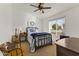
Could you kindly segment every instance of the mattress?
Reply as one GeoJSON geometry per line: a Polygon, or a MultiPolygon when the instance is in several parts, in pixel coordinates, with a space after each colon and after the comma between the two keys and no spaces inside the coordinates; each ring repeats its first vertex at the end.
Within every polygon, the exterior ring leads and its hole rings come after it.
{"type": "Polygon", "coordinates": [[[48,35],[48,34],[51,35],[50,33],[43,32],[37,33],[38,32],[30,34],[33,38],[37,36],[48,35]]]}

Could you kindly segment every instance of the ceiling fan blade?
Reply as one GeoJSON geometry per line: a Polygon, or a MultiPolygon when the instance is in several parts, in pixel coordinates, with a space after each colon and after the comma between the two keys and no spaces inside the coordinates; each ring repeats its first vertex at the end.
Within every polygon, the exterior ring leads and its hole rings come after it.
{"type": "Polygon", "coordinates": [[[44,3],[39,3],[38,6],[39,9],[42,5],[43,6],[44,3]]]}
{"type": "Polygon", "coordinates": [[[39,3],[39,5],[43,5],[45,3],[39,3]]]}
{"type": "Polygon", "coordinates": [[[34,12],[38,11],[40,9],[36,9],[34,12]]]}
{"type": "Polygon", "coordinates": [[[39,7],[31,4],[30,6],[32,6],[37,8],[39,7]]]}
{"type": "Polygon", "coordinates": [[[41,9],[51,9],[51,7],[44,7],[41,9]]]}

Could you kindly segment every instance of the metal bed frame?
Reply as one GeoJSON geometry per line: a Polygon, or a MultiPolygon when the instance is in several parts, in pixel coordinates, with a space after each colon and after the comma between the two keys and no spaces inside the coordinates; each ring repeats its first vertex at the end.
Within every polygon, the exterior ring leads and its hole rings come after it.
{"type": "MultiPolygon", "coordinates": [[[[52,45],[52,35],[51,34],[46,34],[46,35],[37,35],[37,36],[33,37],[32,42],[34,42],[33,46],[34,45],[34,48],[33,49],[35,49],[35,52],[37,49],[44,46],[47,46],[47,45],[52,45]],[[41,42],[41,45],[39,45],[39,42],[41,42]],[[36,43],[38,42],[38,44],[36,45],[36,43]],[[42,43],[43,40],[43,43],[42,43]],[[41,37],[42,37],[42,38],[41,37]],[[38,45],[38,46],[37,46],[38,45]]],[[[34,29],[37,30],[38,28],[37,27],[28,27],[26,28],[26,31],[28,33],[28,31],[31,31],[27,29],[34,29]]],[[[31,44],[28,42],[29,44],[31,44]]],[[[27,35],[29,35],[27,34],[27,35]]]]}
{"type": "Polygon", "coordinates": [[[47,45],[52,45],[52,35],[50,34],[50,35],[48,34],[48,35],[41,35],[34,38],[33,40],[36,40],[34,41],[35,52],[38,48],[44,47],[44,46],[47,46],[47,45]],[[37,40],[38,41],[38,44],[36,45],[37,40]],[[43,38],[40,38],[40,37],[43,37],[43,38]],[[39,44],[41,42],[41,44],[39,44]],[[38,39],[35,38],[38,38],[38,39]],[[48,36],[48,37],[47,36],[48,36]],[[38,45],[38,46],[37,45],[38,45]]]}

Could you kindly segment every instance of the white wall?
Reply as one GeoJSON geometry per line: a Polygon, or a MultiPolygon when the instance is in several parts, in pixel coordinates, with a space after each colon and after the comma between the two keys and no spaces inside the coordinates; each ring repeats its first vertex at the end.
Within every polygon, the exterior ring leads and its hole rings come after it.
{"type": "Polygon", "coordinates": [[[37,17],[38,15],[31,13],[26,13],[25,18],[25,20],[26,24],[25,22],[26,26],[27,27],[31,26],[29,22],[32,21],[35,23],[34,27],[38,27],[40,32],[42,30],[41,26],[42,28],[41,24],[42,26],[41,21],[42,23],[41,19],[40,19],[37,17]],[[28,25],[27,23],[28,21],[28,25]]]}
{"type": "Polygon", "coordinates": [[[24,14],[20,12],[13,10],[13,18],[12,31],[14,35],[15,29],[16,28],[20,29],[21,28],[24,32],[25,25],[26,27],[24,16],[24,14]]]}
{"type": "Polygon", "coordinates": [[[26,31],[26,27],[30,26],[26,24],[28,23],[26,22],[33,21],[34,21],[36,25],[34,26],[37,26],[39,29],[40,32],[42,30],[41,26],[42,28],[41,24],[42,26],[41,21],[42,23],[41,19],[38,18],[38,15],[37,15],[33,13],[28,13],[27,10],[25,11],[17,9],[19,8],[13,7],[13,26],[12,24],[13,30],[12,28],[13,34],[16,27],[17,28],[20,30],[21,28],[21,31],[24,31],[22,32],[26,31]]]}
{"type": "Polygon", "coordinates": [[[65,26],[65,35],[68,35],[72,37],[78,37],[79,39],[79,26],[78,28],[79,24],[79,7],[74,7],[76,8],[73,8],[69,10],[62,12],[50,17],[51,18],[45,19],[44,19],[43,23],[44,21],[43,27],[43,31],[49,32],[48,31],[48,20],[51,20],[62,17],[65,17],[66,21],[65,26]]]}
{"type": "Polygon", "coordinates": [[[2,4],[4,3],[0,4],[0,44],[4,42],[9,41],[11,40],[12,30],[12,9],[11,4],[2,4]]]}

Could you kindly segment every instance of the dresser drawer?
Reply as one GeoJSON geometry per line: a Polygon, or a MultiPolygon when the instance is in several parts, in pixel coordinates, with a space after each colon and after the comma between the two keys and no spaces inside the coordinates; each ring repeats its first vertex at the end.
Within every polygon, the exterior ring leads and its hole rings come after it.
{"type": "Polygon", "coordinates": [[[63,47],[58,45],[56,45],[57,51],[57,56],[79,56],[79,53],[77,53],[73,51],[63,47]]]}

